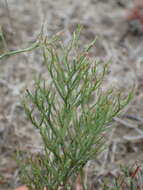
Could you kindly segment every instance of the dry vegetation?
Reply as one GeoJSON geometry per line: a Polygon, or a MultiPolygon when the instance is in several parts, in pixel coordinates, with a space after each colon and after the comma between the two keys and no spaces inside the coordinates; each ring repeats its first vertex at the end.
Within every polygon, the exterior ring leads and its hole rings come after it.
{"type": "MultiPolygon", "coordinates": [[[[131,89],[134,84],[136,91],[135,96],[132,102],[128,105],[121,118],[114,118],[116,127],[112,129],[107,137],[107,149],[100,155],[98,160],[90,162],[87,168],[91,181],[95,186],[102,181],[103,176],[117,176],[120,172],[119,165],[131,166],[137,160],[142,168],[143,154],[143,89],[143,49],[142,36],[134,36],[129,32],[120,45],[119,42],[128,26],[125,20],[125,16],[128,10],[134,3],[130,0],[81,0],[66,0],[56,1],[36,0],[38,1],[30,0],[19,1],[15,0],[0,0],[0,25],[4,33],[7,44],[0,42],[0,53],[3,53],[5,48],[12,50],[25,47],[35,41],[41,30],[42,25],[44,24],[44,33],[50,36],[62,30],[66,36],[65,43],[70,39],[73,31],[78,23],[84,26],[83,28],[81,45],[91,41],[98,35],[96,47],[91,53],[104,60],[111,60],[110,71],[105,82],[105,88],[112,86],[126,93],[131,89]]],[[[30,151],[34,154],[41,151],[41,142],[38,134],[26,119],[21,103],[21,99],[26,88],[31,88],[34,82],[33,78],[39,74],[45,75],[45,68],[42,63],[39,50],[7,58],[0,61],[0,188],[14,188],[20,184],[19,175],[20,172],[13,158],[15,150],[30,151]]]]}

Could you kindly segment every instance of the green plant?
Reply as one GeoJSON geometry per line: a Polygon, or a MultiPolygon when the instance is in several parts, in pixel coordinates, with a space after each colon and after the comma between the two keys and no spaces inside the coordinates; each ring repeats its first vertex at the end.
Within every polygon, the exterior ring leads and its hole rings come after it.
{"type": "MultiPolygon", "coordinates": [[[[19,161],[22,171],[22,178],[30,190],[59,190],[74,189],[78,179],[83,190],[88,188],[84,182],[84,167],[89,160],[95,159],[99,152],[103,150],[105,142],[104,139],[104,134],[111,124],[112,118],[118,114],[130,100],[132,96],[131,92],[128,97],[123,99],[121,97],[121,93],[117,93],[110,89],[106,91],[102,90],[102,83],[107,70],[107,64],[104,64],[89,56],[89,51],[95,45],[95,40],[81,51],[79,47],[79,42],[80,28],[73,35],[72,40],[65,46],[59,39],[55,38],[49,41],[46,37],[31,48],[42,47],[44,62],[47,68],[51,82],[49,86],[48,81],[40,78],[36,81],[34,90],[31,93],[28,89],[26,99],[24,102],[24,107],[27,115],[32,124],[39,130],[43,143],[44,154],[39,155],[34,158],[30,155],[27,162],[19,161]]],[[[6,55],[2,55],[0,58],[11,54],[10,52],[6,55]]]]}
{"type": "Polygon", "coordinates": [[[143,188],[142,184],[141,169],[137,162],[135,162],[135,163],[131,168],[123,166],[122,172],[123,170],[123,175],[118,176],[115,180],[115,188],[116,186],[115,190],[142,190],[143,188]]]}
{"type": "Polygon", "coordinates": [[[106,190],[143,190],[143,186],[141,170],[140,166],[139,166],[136,161],[135,164],[130,168],[125,166],[121,166],[124,168],[121,169],[122,173],[123,174],[118,175],[118,177],[115,177],[114,180],[115,182],[111,184],[111,181],[109,184],[108,182],[105,184],[103,189],[106,190]],[[110,186],[112,185],[113,187],[111,188],[110,186]]]}

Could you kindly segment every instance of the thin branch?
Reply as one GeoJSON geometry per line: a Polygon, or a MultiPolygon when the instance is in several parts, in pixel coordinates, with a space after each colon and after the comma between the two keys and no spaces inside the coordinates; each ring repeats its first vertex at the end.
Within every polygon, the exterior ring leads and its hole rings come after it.
{"type": "Polygon", "coordinates": [[[39,47],[40,43],[39,45],[39,42],[34,43],[31,47],[30,47],[23,49],[11,51],[5,53],[1,55],[0,54],[0,59],[4,58],[5,57],[6,57],[17,54],[25,52],[31,51],[36,48],[39,47]]]}

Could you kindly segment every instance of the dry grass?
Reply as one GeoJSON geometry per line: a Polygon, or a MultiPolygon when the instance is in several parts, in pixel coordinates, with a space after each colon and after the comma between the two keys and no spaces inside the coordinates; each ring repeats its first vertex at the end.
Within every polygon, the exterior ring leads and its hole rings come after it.
{"type": "MultiPolygon", "coordinates": [[[[65,44],[71,37],[71,35],[77,24],[82,24],[84,28],[82,38],[81,45],[94,39],[98,35],[97,45],[92,53],[104,60],[112,60],[109,73],[105,82],[105,88],[112,86],[126,92],[135,84],[136,92],[134,99],[127,108],[121,118],[114,118],[116,127],[111,130],[107,138],[108,149],[99,156],[99,160],[90,162],[87,168],[91,181],[96,184],[100,180],[101,176],[104,176],[110,173],[114,177],[120,172],[119,165],[123,164],[128,165],[132,165],[136,160],[143,161],[143,150],[142,146],[143,140],[143,67],[143,59],[142,54],[143,48],[142,37],[128,35],[125,39],[122,47],[118,42],[126,29],[127,25],[124,19],[127,9],[132,6],[132,0],[121,1],[126,7],[122,7],[113,0],[82,0],[82,4],[80,0],[67,1],[63,0],[59,1],[33,0],[18,1],[14,0],[8,1],[8,7],[5,0],[0,1],[0,24],[3,29],[7,43],[7,47],[11,50],[17,49],[20,47],[25,47],[32,43],[37,37],[44,23],[44,33],[50,36],[60,31],[64,31],[66,37],[65,44]]],[[[40,73],[45,74],[45,70],[40,56],[40,52],[37,50],[33,52],[8,58],[0,61],[0,173],[2,176],[0,179],[0,187],[15,187],[20,183],[19,178],[19,170],[13,159],[13,153],[17,150],[32,151],[34,154],[41,151],[41,142],[39,136],[26,119],[21,103],[21,98],[25,89],[33,86],[33,80],[36,75],[40,73]]],[[[1,40],[0,40],[1,53],[5,50],[1,40]]]]}

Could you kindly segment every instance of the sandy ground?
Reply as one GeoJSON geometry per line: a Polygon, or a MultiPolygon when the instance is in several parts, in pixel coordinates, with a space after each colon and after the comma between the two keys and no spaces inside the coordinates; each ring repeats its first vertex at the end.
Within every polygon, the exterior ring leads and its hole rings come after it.
{"type": "MultiPolygon", "coordinates": [[[[110,173],[115,176],[119,170],[119,166],[123,164],[127,165],[131,165],[138,160],[142,168],[143,154],[143,89],[143,36],[134,35],[130,32],[119,45],[119,41],[126,30],[128,26],[125,18],[128,11],[134,4],[131,0],[70,0],[57,0],[53,1],[47,0],[26,0],[22,1],[16,0],[0,0],[0,24],[6,37],[6,44],[3,44],[0,38],[0,53],[3,53],[6,48],[10,50],[27,47],[35,41],[41,30],[42,25],[44,24],[44,32],[50,36],[60,31],[64,31],[65,35],[65,41],[71,39],[72,32],[75,30],[77,24],[81,24],[83,28],[81,39],[83,44],[88,43],[96,37],[98,37],[96,47],[92,54],[105,61],[111,60],[110,71],[105,82],[105,87],[111,86],[119,89],[125,92],[129,92],[134,85],[136,89],[135,96],[133,100],[124,111],[121,118],[115,118],[115,126],[108,136],[107,141],[108,148],[99,156],[98,160],[90,163],[89,170],[92,174],[91,179],[92,183],[97,184],[98,180],[110,173]]],[[[7,58],[0,61],[0,188],[13,188],[17,186],[21,183],[19,177],[20,171],[14,159],[14,155],[17,150],[28,151],[36,153],[41,151],[41,141],[38,133],[27,120],[23,109],[21,105],[21,101],[26,89],[33,87],[35,76],[41,73],[46,76],[44,65],[43,67],[39,50],[32,52],[7,58]]]]}

